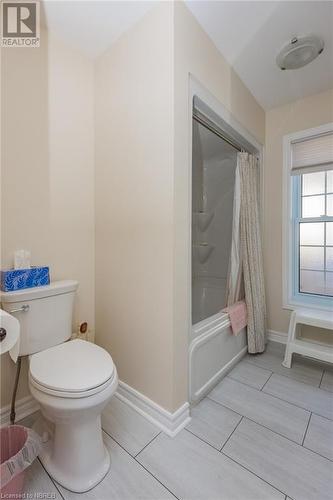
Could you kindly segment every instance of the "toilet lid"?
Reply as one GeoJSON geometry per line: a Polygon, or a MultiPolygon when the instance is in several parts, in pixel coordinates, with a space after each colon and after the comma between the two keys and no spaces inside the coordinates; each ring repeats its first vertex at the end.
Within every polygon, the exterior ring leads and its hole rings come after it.
{"type": "Polygon", "coordinates": [[[83,392],[98,387],[112,377],[114,370],[114,365],[111,357],[107,351],[93,343],[78,339],[75,339],[32,355],[30,359],[30,374],[37,383],[43,386],[57,391],[72,392],[83,392]]]}

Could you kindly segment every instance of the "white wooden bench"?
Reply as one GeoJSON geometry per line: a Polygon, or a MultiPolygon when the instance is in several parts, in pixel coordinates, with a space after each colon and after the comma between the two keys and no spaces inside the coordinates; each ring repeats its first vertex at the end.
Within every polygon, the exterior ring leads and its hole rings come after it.
{"type": "Polygon", "coordinates": [[[284,360],[281,364],[287,368],[291,368],[292,358],[293,353],[296,353],[318,359],[322,361],[333,363],[333,347],[331,346],[305,340],[296,337],[297,325],[299,324],[308,325],[329,330],[333,330],[333,312],[306,308],[302,309],[298,309],[293,311],[291,315],[284,360]]]}

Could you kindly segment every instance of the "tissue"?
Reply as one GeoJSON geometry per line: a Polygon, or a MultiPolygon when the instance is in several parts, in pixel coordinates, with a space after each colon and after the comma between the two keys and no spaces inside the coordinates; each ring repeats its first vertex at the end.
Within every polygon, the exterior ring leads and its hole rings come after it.
{"type": "Polygon", "coordinates": [[[22,249],[20,250],[16,250],[14,253],[14,268],[15,270],[20,269],[29,269],[31,266],[30,262],[31,260],[31,255],[30,251],[22,249]]]}

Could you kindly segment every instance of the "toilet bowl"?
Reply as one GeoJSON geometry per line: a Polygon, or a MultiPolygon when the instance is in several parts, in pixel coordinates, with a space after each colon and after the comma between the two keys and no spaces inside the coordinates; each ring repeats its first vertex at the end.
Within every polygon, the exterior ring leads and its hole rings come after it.
{"type": "Polygon", "coordinates": [[[118,383],[118,375],[110,355],[102,348],[92,343],[76,339],[56,346],[30,356],[29,363],[29,386],[32,395],[40,405],[43,417],[54,424],[54,432],[49,435],[40,455],[40,459],[51,477],[64,487],[75,492],[85,492],[97,485],[105,476],[110,466],[110,456],[103,443],[101,424],[101,413],[116,390],[118,383]]]}

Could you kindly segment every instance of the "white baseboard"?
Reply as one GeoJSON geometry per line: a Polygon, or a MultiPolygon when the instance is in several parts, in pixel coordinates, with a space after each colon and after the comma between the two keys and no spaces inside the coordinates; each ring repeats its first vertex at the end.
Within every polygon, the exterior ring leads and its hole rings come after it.
{"type": "MultiPolygon", "coordinates": [[[[123,382],[119,381],[118,391],[114,395],[127,404],[158,427],[169,436],[173,437],[190,422],[190,415],[189,404],[185,403],[173,413],[169,412],[159,405],[123,382]]],[[[26,417],[39,410],[39,404],[30,396],[26,397],[16,401],[16,422],[26,417]]],[[[5,426],[10,424],[10,404],[0,409],[0,427],[5,426]]]]}
{"type": "MultiPolygon", "coordinates": [[[[22,419],[35,412],[39,409],[38,403],[34,400],[32,396],[28,396],[16,401],[15,409],[16,413],[16,417],[15,421],[17,422],[22,419]]],[[[0,409],[0,426],[10,425],[10,404],[0,409]]]]}
{"type": "Polygon", "coordinates": [[[174,436],[190,422],[190,414],[189,403],[185,403],[174,412],[172,413],[168,411],[133,388],[120,380],[118,388],[115,396],[127,404],[158,427],[164,432],[171,437],[174,436]]]}
{"type": "Polygon", "coordinates": [[[286,344],[287,342],[287,333],[280,332],[272,330],[268,330],[268,340],[271,341],[283,344],[286,344]]]}

